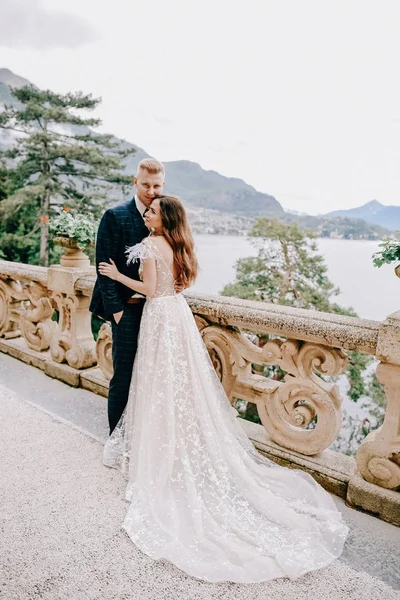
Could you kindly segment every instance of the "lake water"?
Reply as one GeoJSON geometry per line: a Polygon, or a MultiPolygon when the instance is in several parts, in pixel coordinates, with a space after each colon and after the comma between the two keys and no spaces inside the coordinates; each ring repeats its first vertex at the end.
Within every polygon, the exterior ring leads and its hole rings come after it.
{"type": "MultiPolygon", "coordinates": [[[[344,307],[352,306],[360,317],[381,320],[393,312],[400,309],[400,280],[396,276],[392,266],[386,265],[378,269],[372,265],[371,255],[378,250],[378,241],[319,239],[317,242],[320,254],[324,256],[328,269],[328,275],[332,282],[341,289],[341,293],[335,300],[344,307]]],[[[228,236],[197,234],[195,240],[201,270],[193,290],[198,292],[218,294],[226,284],[235,281],[235,263],[240,258],[256,255],[256,251],[248,239],[241,236],[228,236]]]]}

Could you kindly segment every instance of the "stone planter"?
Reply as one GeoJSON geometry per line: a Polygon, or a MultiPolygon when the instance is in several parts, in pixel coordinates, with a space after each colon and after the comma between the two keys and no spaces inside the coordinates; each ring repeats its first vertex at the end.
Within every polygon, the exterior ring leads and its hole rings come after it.
{"type": "Polygon", "coordinates": [[[66,249],[66,252],[61,256],[60,261],[61,266],[65,267],[69,267],[83,269],[87,269],[90,265],[90,259],[82,250],[78,248],[76,239],[68,237],[60,236],[52,238],[55,244],[62,247],[66,249]]]}

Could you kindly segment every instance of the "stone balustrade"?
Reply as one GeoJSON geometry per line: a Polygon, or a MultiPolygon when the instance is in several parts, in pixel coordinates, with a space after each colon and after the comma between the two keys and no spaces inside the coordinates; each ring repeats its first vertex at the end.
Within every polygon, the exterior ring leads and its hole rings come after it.
{"type": "MultiPolygon", "coordinates": [[[[185,294],[216,370],[231,401],[239,398],[256,404],[263,426],[244,422],[246,430],[258,449],[278,462],[308,470],[328,489],[346,498],[349,503],[375,513],[392,522],[400,524],[400,413],[400,312],[392,314],[382,322],[231,298],[189,293],[185,294]],[[377,376],[386,391],[387,407],[383,426],[367,436],[357,452],[356,459],[327,450],[337,436],[342,424],[342,400],[338,386],[330,377],[341,374],[347,362],[346,350],[355,350],[375,356],[378,361],[377,376]],[[279,367],[286,374],[282,380],[260,374],[253,365],[279,367]],[[270,336],[264,346],[255,343],[261,334],[270,336]]],[[[86,270],[57,266],[46,268],[4,261],[0,262],[0,350],[40,367],[49,375],[105,395],[112,372],[111,348],[111,328],[107,322],[102,325],[95,343],[88,307],[96,275],[92,267],[86,270]],[[52,320],[56,310],[59,320],[52,320]]]]}

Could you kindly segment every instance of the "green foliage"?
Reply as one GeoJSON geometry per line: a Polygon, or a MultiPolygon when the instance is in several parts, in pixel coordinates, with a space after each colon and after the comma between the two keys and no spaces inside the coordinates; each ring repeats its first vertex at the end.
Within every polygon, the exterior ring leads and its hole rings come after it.
{"type": "Polygon", "coordinates": [[[369,411],[375,420],[375,427],[378,427],[382,425],[384,419],[386,407],[386,397],[385,392],[383,386],[379,382],[377,378],[375,373],[373,373],[369,381],[368,386],[367,395],[371,402],[370,410],[369,411]]]}
{"type": "Polygon", "coordinates": [[[350,386],[348,393],[348,396],[354,401],[356,401],[367,394],[367,386],[362,374],[371,363],[373,359],[372,357],[362,353],[353,351],[348,351],[349,364],[347,371],[347,376],[350,386]]]}
{"type": "Polygon", "coordinates": [[[353,455],[364,438],[373,430],[381,426],[384,420],[386,404],[386,398],[383,386],[379,382],[374,371],[368,378],[365,386],[363,399],[360,406],[367,411],[368,417],[360,418],[359,416],[345,415],[344,424],[342,430],[332,446],[334,450],[340,451],[348,455],[353,455]]]}
{"type": "Polygon", "coordinates": [[[83,250],[89,245],[94,243],[96,234],[97,226],[96,222],[87,216],[78,215],[74,216],[70,211],[68,206],[55,217],[49,220],[49,227],[54,236],[60,236],[72,238],[76,240],[78,248],[83,250]]]}
{"type": "MultiPolygon", "coordinates": [[[[240,259],[236,265],[236,281],[223,287],[222,295],[267,302],[352,316],[357,316],[353,309],[342,307],[332,300],[339,294],[339,289],[329,280],[324,259],[318,252],[315,240],[316,236],[313,232],[300,229],[296,223],[286,224],[275,219],[259,218],[255,223],[250,233],[252,240],[258,251],[258,256],[240,259]]],[[[350,386],[348,395],[354,402],[366,394],[367,387],[363,377],[364,372],[373,359],[369,356],[356,352],[349,352],[349,365],[346,373],[350,386]]],[[[264,371],[265,376],[282,379],[285,374],[277,367],[267,367],[264,371]]],[[[255,421],[254,407],[248,404],[249,419],[255,421]]]]}
{"type": "Polygon", "coordinates": [[[357,449],[366,436],[371,432],[371,424],[368,418],[361,418],[350,415],[345,415],[343,426],[337,438],[331,448],[336,451],[341,452],[349,456],[354,455],[357,449]]]}
{"type": "MultiPolygon", "coordinates": [[[[381,250],[373,254],[372,258],[374,266],[379,268],[384,264],[390,264],[394,262],[400,262],[400,241],[392,239],[386,238],[379,245],[381,250]]],[[[395,233],[399,236],[400,232],[395,233]]]]}
{"type": "Polygon", "coordinates": [[[48,223],[44,218],[51,217],[60,206],[66,204],[80,213],[96,218],[100,217],[106,201],[118,196],[121,190],[132,183],[132,176],[123,175],[124,159],[135,151],[109,135],[96,133],[91,129],[101,125],[100,119],[85,117],[83,113],[96,109],[101,101],[79,92],[63,95],[41,90],[30,85],[18,89],[10,88],[17,103],[12,106],[6,105],[0,116],[0,127],[18,133],[14,146],[1,154],[7,162],[7,168],[4,162],[0,172],[0,219],[3,223],[3,234],[10,234],[14,250],[18,247],[17,238],[32,234],[32,251],[30,255],[31,262],[49,263],[50,245],[48,223]],[[30,216],[29,223],[24,223],[22,233],[14,221],[22,222],[28,210],[30,216]],[[37,249],[37,237],[41,240],[37,249]]]}
{"type": "Polygon", "coordinates": [[[99,317],[98,317],[92,313],[91,322],[91,327],[93,335],[95,340],[97,340],[99,332],[101,327],[104,323],[104,320],[99,317]]]}
{"type": "Polygon", "coordinates": [[[317,247],[315,241],[316,236],[310,231],[302,230],[295,224],[286,224],[275,219],[259,218],[249,234],[258,250],[258,256],[241,259],[236,264],[236,281],[232,284],[228,284],[222,291],[223,295],[234,295],[242,298],[258,300],[304,308],[328,311],[332,308],[330,297],[338,295],[339,289],[327,278],[327,269],[322,256],[317,253],[317,247]]]}

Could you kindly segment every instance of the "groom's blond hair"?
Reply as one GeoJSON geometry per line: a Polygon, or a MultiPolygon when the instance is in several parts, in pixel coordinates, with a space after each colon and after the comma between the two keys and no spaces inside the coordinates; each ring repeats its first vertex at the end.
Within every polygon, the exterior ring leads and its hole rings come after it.
{"type": "Polygon", "coordinates": [[[141,170],[145,170],[151,174],[156,174],[161,173],[165,176],[165,169],[163,163],[154,158],[146,158],[141,160],[138,164],[137,169],[137,176],[141,170]]]}

